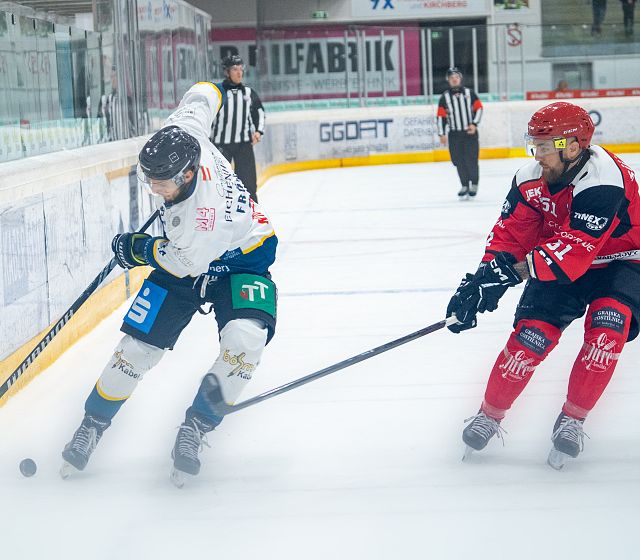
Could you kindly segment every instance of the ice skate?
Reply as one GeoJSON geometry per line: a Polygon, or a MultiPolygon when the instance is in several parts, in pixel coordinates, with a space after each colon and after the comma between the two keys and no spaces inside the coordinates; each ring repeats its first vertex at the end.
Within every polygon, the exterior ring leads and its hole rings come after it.
{"type": "Polygon", "coordinates": [[[172,453],[172,457],[174,461],[170,477],[173,484],[179,488],[183,487],[186,479],[185,475],[197,476],[199,473],[201,465],[199,458],[199,454],[202,450],[204,446],[210,447],[206,438],[206,433],[213,430],[215,426],[195,414],[192,415],[189,409],[184,423],[179,427],[178,432],[172,453]]]}
{"type": "Polygon", "coordinates": [[[478,187],[478,185],[476,184],[470,184],[468,192],[469,198],[472,199],[477,195],[478,187]]]}
{"type": "Polygon", "coordinates": [[[552,439],[554,446],[551,450],[548,456],[547,463],[553,468],[557,470],[561,470],[570,458],[576,458],[583,449],[584,445],[584,436],[589,437],[584,433],[583,426],[584,420],[575,419],[561,412],[555,423],[553,431],[552,439]]]}
{"type": "Polygon", "coordinates": [[[465,422],[470,422],[463,431],[462,438],[466,446],[462,461],[466,461],[474,451],[479,451],[485,448],[491,438],[495,435],[504,442],[503,437],[504,429],[501,428],[500,421],[488,416],[484,412],[480,411],[477,415],[466,419],[465,422]]]}
{"type": "Polygon", "coordinates": [[[462,185],[458,193],[458,196],[459,200],[464,201],[462,200],[467,200],[469,193],[469,187],[466,185],[462,185]]]}
{"type": "Polygon", "coordinates": [[[62,453],[62,457],[64,462],[60,470],[60,476],[64,479],[68,478],[74,471],[82,471],[86,466],[90,457],[101,438],[103,433],[110,426],[110,421],[102,419],[86,414],[81,424],[74,434],[71,440],[65,447],[62,453]]]}

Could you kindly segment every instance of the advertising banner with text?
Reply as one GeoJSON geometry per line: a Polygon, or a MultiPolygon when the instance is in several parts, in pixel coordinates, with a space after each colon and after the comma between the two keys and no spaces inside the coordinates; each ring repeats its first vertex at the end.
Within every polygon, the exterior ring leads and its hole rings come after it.
{"type": "Polygon", "coordinates": [[[419,95],[421,91],[421,74],[419,57],[414,54],[419,52],[419,30],[417,26],[402,29],[396,27],[372,28],[355,32],[344,27],[267,31],[260,38],[260,53],[256,47],[255,31],[246,29],[215,30],[212,34],[214,54],[219,60],[230,54],[240,54],[248,67],[244,78],[251,86],[251,77],[262,53],[259,93],[263,100],[270,101],[366,96],[370,97],[391,96],[408,95],[419,95]]]}

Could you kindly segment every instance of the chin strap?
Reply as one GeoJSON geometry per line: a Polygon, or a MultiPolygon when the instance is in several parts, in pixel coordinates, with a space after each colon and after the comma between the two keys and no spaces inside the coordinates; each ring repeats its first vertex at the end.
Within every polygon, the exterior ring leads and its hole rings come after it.
{"type": "Polygon", "coordinates": [[[559,152],[560,161],[565,164],[564,166],[562,174],[566,173],[571,165],[579,161],[583,156],[586,150],[582,149],[579,153],[575,158],[571,159],[565,159],[563,154],[565,150],[559,152]]]}

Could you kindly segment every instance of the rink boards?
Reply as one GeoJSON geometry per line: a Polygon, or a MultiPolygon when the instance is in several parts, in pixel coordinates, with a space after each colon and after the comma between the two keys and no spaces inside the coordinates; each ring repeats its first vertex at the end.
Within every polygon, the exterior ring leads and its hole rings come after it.
{"type": "MultiPolygon", "coordinates": [[[[110,241],[115,233],[134,229],[151,213],[149,196],[140,189],[133,172],[137,154],[146,138],[133,139],[54,153],[1,164],[0,185],[0,383],[5,380],[49,327],[57,320],[111,258],[110,241]]],[[[279,113],[269,116],[267,134],[255,150],[260,184],[277,174],[303,170],[367,165],[445,161],[449,159],[448,151],[439,144],[435,122],[435,106],[369,107],[338,110],[279,113]]],[[[136,271],[126,280],[119,268],[108,278],[107,287],[88,301],[78,317],[74,317],[5,397],[0,400],[0,405],[127,298],[139,285],[147,270],[136,271]]],[[[530,114],[546,102],[530,101],[486,104],[480,130],[481,158],[523,157],[522,138],[530,114]]],[[[580,104],[589,110],[596,125],[594,141],[620,153],[640,151],[640,111],[634,98],[581,100],[580,104]]]]}

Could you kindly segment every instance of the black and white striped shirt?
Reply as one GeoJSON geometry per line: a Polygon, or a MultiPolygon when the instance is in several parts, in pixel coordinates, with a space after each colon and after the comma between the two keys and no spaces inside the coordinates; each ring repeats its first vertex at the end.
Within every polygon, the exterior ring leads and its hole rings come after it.
{"type": "Polygon", "coordinates": [[[439,101],[437,113],[437,123],[438,135],[442,136],[446,134],[450,131],[465,131],[470,124],[479,125],[483,111],[483,106],[480,100],[474,91],[466,87],[457,87],[446,89],[441,96],[439,101]]]}
{"type": "Polygon", "coordinates": [[[212,126],[211,137],[212,142],[217,145],[250,142],[252,134],[256,131],[264,135],[265,113],[261,100],[255,90],[243,84],[237,85],[227,79],[222,84],[226,91],[227,99],[225,104],[218,114],[212,126]]]}

